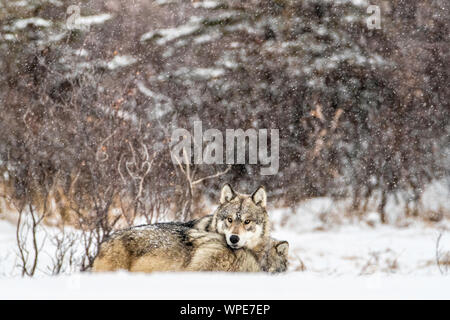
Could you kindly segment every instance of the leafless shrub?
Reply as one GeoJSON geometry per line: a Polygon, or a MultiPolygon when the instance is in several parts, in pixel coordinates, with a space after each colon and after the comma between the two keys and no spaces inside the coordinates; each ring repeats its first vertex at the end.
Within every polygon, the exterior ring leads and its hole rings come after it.
{"type": "Polygon", "coordinates": [[[18,211],[19,216],[16,228],[16,241],[18,249],[19,262],[19,266],[22,276],[26,276],[33,277],[38,266],[39,258],[43,246],[44,246],[46,239],[38,240],[38,230],[44,218],[44,214],[40,215],[38,214],[31,204],[29,204],[26,209],[22,206],[18,211]]]}
{"type": "Polygon", "coordinates": [[[79,265],[79,260],[80,258],[76,256],[77,252],[77,242],[80,240],[78,235],[73,232],[67,232],[66,228],[62,227],[60,233],[49,239],[55,250],[51,258],[52,260],[52,265],[48,267],[48,271],[53,275],[57,275],[63,273],[69,273],[75,269],[78,269],[79,265]]]}
{"type": "Polygon", "coordinates": [[[226,169],[207,176],[201,178],[197,178],[199,166],[195,165],[191,165],[191,159],[188,159],[187,152],[184,147],[183,150],[184,163],[176,156],[175,156],[178,166],[180,172],[185,179],[185,187],[182,198],[182,211],[178,214],[178,218],[184,221],[190,220],[192,212],[192,202],[194,198],[194,188],[204,181],[210,179],[217,178],[227,173],[231,169],[231,165],[228,165],[226,169]]]}
{"type": "Polygon", "coordinates": [[[440,233],[439,234],[436,241],[436,246],[435,253],[436,263],[441,274],[443,275],[447,275],[449,271],[450,267],[450,252],[448,249],[444,249],[443,250],[441,241],[444,234],[440,233]]]}

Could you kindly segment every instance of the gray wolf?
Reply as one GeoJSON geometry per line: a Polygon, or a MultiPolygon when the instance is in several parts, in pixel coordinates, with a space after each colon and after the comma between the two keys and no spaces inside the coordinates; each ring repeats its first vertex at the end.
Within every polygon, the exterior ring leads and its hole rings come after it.
{"type": "Polygon", "coordinates": [[[251,250],[245,248],[237,249],[230,249],[221,234],[193,229],[182,223],[161,223],[150,225],[139,226],[117,232],[101,245],[99,252],[93,263],[92,270],[96,272],[101,271],[113,271],[122,269],[134,272],[179,271],[219,271],[252,272],[266,271],[274,273],[286,271],[288,258],[288,243],[269,238],[262,259],[258,258],[251,250]]]}
{"type": "Polygon", "coordinates": [[[112,238],[101,246],[98,257],[94,261],[94,270],[111,270],[122,269],[147,272],[152,271],[177,270],[208,271],[259,271],[278,272],[285,271],[287,267],[287,261],[288,243],[284,241],[277,241],[269,237],[270,226],[266,206],[266,193],[263,187],[259,187],[253,194],[248,195],[235,192],[230,185],[226,184],[222,187],[219,206],[213,214],[202,218],[184,223],[166,223],[136,227],[116,233],[112,238]]]}

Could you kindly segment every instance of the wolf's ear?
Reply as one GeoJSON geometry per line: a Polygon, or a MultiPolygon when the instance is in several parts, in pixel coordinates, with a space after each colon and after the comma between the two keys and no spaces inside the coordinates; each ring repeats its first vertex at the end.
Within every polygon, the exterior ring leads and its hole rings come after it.
{"type": "Polygon", "coordinates": [[[262,186],[260,186],[252,195],[251,197],[254,203],[258,205],[261,205],[264,209],[266,206],[267,198],[265,188],[262,186]]]}
{"type": "Polygon", "coordinates": [[[276,249],[277,253],[278,253],[282,255],[286,256],[288,255],[289,243],[286,241],[278,241],[276,245],[276,249]]]}
{"type": "Polygon", "coordinates": [[[222,187],[220,199],[220,204],[223,204],[232,200],[236,195],[232,188],[230,184],[227,183],[222,187]]]}

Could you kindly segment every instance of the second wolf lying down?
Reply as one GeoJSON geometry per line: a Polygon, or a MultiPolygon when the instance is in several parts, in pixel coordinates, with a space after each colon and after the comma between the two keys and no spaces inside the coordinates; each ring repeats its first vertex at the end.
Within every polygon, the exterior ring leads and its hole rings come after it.
{"type": "Polygon", "coordinates": [[[270,238],[264,251],[263,258],[256,257],[253,251],[245,248],[239,249],[230,249],[227,245],[223,235],[194,229],[181,224],[171,223],[158,224],[135,227],[115,233],[112,238],[102,244],[98,255],[93,264],[93,271],[112,271],[122,269],[134,272],[177,271],[219,271],[252,272],[266,271],[274,273],[286,271],[288,258],[288,243],[270,238]]]}

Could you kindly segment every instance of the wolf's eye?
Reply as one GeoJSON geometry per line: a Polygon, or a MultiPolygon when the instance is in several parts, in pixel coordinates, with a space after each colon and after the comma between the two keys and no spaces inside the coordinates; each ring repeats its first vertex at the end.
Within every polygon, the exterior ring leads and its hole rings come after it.
{"type": "Polygon", "coordinates": [[[228,218],[228,222],[231,223],[232,222],[232,218],[228,218]]]}
{"type": "Polygon", "coordinates": [[[251,221],[247,219],[247,220],[244,221],[245,224],[249,224],[251,221]]]}

